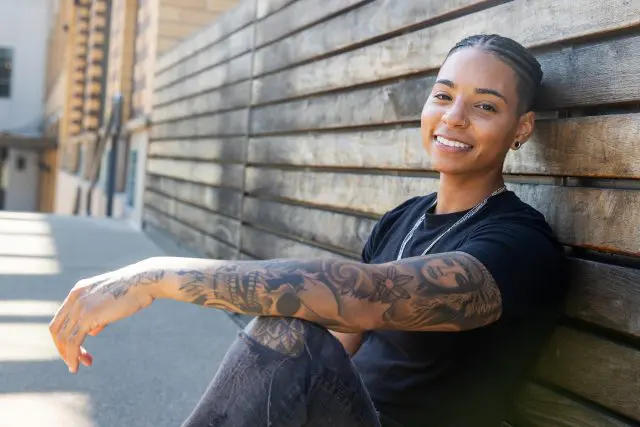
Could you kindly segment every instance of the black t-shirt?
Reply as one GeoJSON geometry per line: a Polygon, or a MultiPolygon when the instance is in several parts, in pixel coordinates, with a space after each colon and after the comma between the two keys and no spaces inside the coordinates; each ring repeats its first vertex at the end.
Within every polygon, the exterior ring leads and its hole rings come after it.
{"type": "MultiPolygon", "coordinates": [[[[396,422],[407,427],[499,427],[518,384],[534,360],[542,342],[547,338],[558,313],[566,289],[565,260],[563,251],[542,214],[521,200],[509,190],[491,198],[485,206],[472,217],[446,234],[428,254],[456,251],[468,253],[484,264],[500,288],[503,303],[501,319],[492,325],[464,332],[431,332],[369,331],[353,360],[377,408],[383,414],[383,424],[396,422]]],[[[375,226],[362,252],[362,261],[368,263],[382,263],[395,260],[403,240],[422,214],[427,212],[425,220],[405,247],[403,258],[419,256],[431,242],[467,212],[436,215],[427,211],[437,195],[414,197],[385,214],[375,226]]]]}

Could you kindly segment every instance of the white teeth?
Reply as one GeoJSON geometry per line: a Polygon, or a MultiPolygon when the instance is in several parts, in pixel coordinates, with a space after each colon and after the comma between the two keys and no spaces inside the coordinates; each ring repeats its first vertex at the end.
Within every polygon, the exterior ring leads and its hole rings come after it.
{"type": "Polygon", "coordinates": [[[437,135],[436,139],[440,144],[452,147],[463,148],[473,148],[469,145],[458,141],[449,140],[443,137],[437,135]]]}

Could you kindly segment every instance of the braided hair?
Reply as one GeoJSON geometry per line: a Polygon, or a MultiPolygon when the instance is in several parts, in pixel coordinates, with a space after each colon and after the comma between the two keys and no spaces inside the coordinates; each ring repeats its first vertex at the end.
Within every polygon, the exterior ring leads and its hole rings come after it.
{"type": "Polygon", "coordinates": [[[477,48],[489,53],[493,54],[513,69],[518,78],[517,90],[519,97],[518,109],[520,114],[533,110],[536,101],[536,97],[541,85],[543,74],[540,63],[537,60],[530,52],[519,43],[512,39],[495,34],[482,34],[468,37],[460,41],[449,51],[447,58],[457,51],[466,48],[477,48]]]}

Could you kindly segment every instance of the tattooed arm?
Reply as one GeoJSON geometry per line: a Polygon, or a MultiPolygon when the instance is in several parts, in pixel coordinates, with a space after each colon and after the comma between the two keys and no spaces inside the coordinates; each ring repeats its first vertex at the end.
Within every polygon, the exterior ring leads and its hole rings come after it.
{"type": "Polygon", "coordinates": [[[77,371],[79,362],[91,366],[92,356],[81,346],[87,335],[96,335],[107,325],[131,315],[148,306],[157,298],[169,298],[235,312],[267,316],[294,317],[318,323],[336,332],[357,333],[368,330],[389,329],[416,331],[459,331],[484,326],[497,320],[503,314],[501,293],[489,272],[477,259],[462,251],[411,258],[383,264],[370,264],[334,259],[249,261],[223,261],[183,258],[152,258],[97,276],[80,280],[73,288],[51,321],[49,329],[60,354],[72,373],[77,371]]]}
{"type": "Polygon", "coordinates": [[[338,332],[358,332],[366,330],[389,329],[420,331],[459,331],[484,326],[497,320],[501,314],[501,297],[499,289],[487,269],[475,258],[463,252],[452,252],[411,258],[383,264],[370,264],[334,259],[247,261],[216,261],[201,259],[161,258],[166,275],[154,292],[154,297],[165,297],[234,312],[258,315],[296,317],[317,323],[338,332]]]}

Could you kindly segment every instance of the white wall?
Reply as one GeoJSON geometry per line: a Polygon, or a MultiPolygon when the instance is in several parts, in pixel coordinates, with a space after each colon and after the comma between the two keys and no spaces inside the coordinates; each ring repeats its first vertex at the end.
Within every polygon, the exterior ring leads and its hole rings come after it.
{"type": "Polygon", "coordinates": [[[20,128],[35,129],[39,122],[43,118],[44,90],[46,66],[46,53],[49,10],[52,5],[49,0],[0,0],[0,47],[6,47],[13,48],[13,64],[11,94],[11,98],[0,98],[0,131],[20,128]]]}
{"type": "Polygon", "coordinates": [[[8,155],[7,159],[4,165],[6,182],[5,185],[5,202],[4,209],[10,211],[37,211],[38,207],[38,193],[39,171],[38,167],[39,155],[37,152],[26,150],[10,149],[8,155]],[[20,158],[24,165],[24,169],[18,170],[17,165],[20,158]]]}

